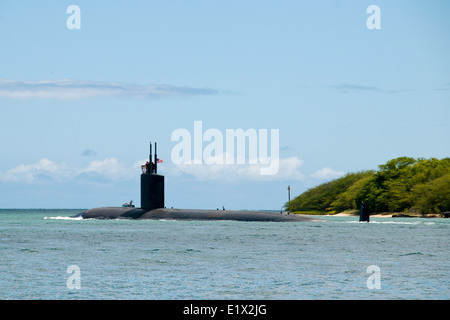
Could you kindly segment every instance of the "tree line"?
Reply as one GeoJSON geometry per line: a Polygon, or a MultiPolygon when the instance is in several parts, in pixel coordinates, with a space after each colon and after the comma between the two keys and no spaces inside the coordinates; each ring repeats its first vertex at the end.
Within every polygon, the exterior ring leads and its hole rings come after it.
{"type": "Polygon", "coordinates": [[[378,170],[371,170],[349,173],[342,177],[312,188],[301,194],[285,205],[287,211],[307,211],[340,212],[348,210],[359,210],[362,201],[369,206],[370,212],[410,212],[422,214],[438,214],[450,210],[450,158],[438,159],[434,158],[426,159],[422,158],[398,157],[378,166],[378,170]]]}

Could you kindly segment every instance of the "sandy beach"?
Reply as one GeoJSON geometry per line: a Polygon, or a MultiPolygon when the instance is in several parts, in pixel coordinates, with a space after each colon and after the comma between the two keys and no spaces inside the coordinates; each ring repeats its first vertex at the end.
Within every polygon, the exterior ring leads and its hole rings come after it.
{"type": "MultiPolygon", "coordinates": [[[[370,217],[371,217],[380,218],[378,217],[387,218],[392,218],[392,213],[379,213],[377,214],[371,214],[370,217]]],[[[343,212],[340,213],[332,215],[327,215],[330,216],[352,216],[359,217],[359,213],[343,212]]]]}
{"type": "MultiPolygon", "coordinates": [[[[416,215],[410,213],[392,212],[387,212],[385,213],[370,214],[371,219],[372,218],[385,218],[400,217],[421,218],[443,218],[443,216],[438,214],[430,214],[422,216],[416,215]]],[[[359,217],[359,213],[355,211],[354,212],[350,211],[351,212],[343,212],[336,214],[331,214],[327,216],[350,216],[359,217]]]]}

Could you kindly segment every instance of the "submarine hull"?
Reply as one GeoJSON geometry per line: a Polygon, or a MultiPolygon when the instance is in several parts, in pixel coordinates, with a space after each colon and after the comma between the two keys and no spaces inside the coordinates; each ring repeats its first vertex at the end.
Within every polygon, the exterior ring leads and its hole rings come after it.
{"type": "Polygon", "coordinates": [[[245,211],[225,210],[183,209],[172,209],[160,208],[151,210],[140,208],[112,207],[103,207],[86,210],[80,213],[75,217],[81,217],[85,219],[131,219],[168,220],[225,220],[248,221],[262,221],[285,222],[299,222],[322,221],[314,218],[302,215],[288,215],[277,213],[258,211],[245,211]]]}

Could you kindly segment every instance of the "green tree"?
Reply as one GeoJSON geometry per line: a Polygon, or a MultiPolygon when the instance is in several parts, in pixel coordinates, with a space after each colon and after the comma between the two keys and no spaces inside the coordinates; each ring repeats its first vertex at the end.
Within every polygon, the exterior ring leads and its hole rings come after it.
{"type": "Polygon", "coordinates": [[[293,199],[290,204],[286,203],[284,207],[291,211],[324,211],[328,208],[333,208],[332,204],[337,198],[341,194],[357,181],[372,173],[365,171],[361,172],[349,173],[342,177],[315,187],[310,189],[293,199]]]}
{"type": "Polygon", "coordinates": [[[372,177],[375,173],[372,171],[366,171],[361,174],[360,179],[357,180],[351,185],[343,192],[337,195],[336,199],[331,203],[332,209],[336,211],[343,211],[351,209],[357,209],[356,200],[355,202],[356,197],[361,190],[368,182],[372,177]]]}
{"type": "Polygon", "coordinates": [[[400,157],[391,160],[379,166],[379,170],[375,172],[371,171],[364,171],[356,173],[349,173],[345,176],[312,188],[295,198],[291,203],[289,210],[304,211],[316,210],[323,211],[328,208],[338,211],[342,211],[350,209],[358,209],[363,200],[369,207],[371,212],[395,212],[413,210],[418,210],[423,213],[437,213],[450,210],[450,158],[438,159],[434,158],[426,159],[420,158],[400,157]]]}
{"type": "Polygon", "coordinates": [[[416,200],[414,206],[414,208],[419,210],[422,214],[433,213],[442,213],[440,212],[450,211],[450,174],[446,174],[439,178],[433,180],[427,183],[425,183],[415,186],[412,191],[413,196],[416,200]]]}

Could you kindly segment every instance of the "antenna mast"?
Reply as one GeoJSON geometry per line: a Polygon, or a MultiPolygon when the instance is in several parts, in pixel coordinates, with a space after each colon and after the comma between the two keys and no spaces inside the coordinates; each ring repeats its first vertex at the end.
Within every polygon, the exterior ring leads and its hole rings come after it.
{"type": "Polygon", "coordinates": [[[153,173],[157,174],[157,144],[155,141],[155,151],[154,160],[154,164],[155,172],[153,173]]]}
{"type": "Polygon", "coordinates": [[[150,165],[152,161],[152,144],[150,140],[150,148],[149,161],[150,165]]]}

